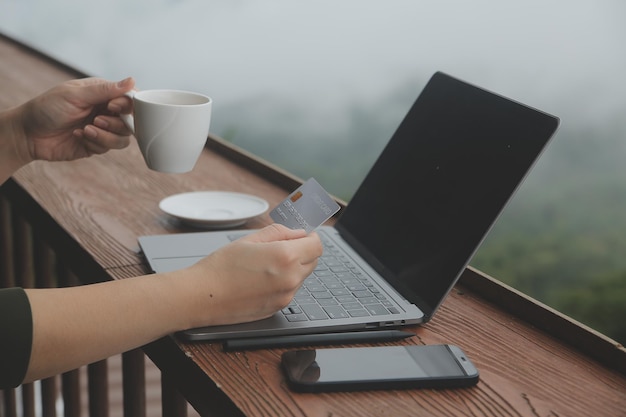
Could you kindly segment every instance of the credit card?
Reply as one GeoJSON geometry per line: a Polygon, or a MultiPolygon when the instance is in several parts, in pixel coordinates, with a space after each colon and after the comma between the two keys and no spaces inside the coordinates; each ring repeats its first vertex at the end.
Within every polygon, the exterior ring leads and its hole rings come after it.
{"type": "Polygon", "coordinates": [[[292,229],[303,229],[308,233],[315,229],[322,224],[338,211],[340,207],[324,189],[314,178],[310,178],[293,192],[280,204],[270,212],[270,217],[276,222],[284,225],[292,229]]]}

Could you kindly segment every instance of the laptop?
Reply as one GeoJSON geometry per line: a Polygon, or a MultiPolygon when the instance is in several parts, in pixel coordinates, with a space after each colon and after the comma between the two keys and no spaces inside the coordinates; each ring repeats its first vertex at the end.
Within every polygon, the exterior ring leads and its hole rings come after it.
{"type": "MultiPolygon", "coordinates": [[[[318,265],[289,306],[266,319],[242,324],[196,328],[180,332],[179,336],[187,340],[209,340],[377,329],[424,323],[431,319],[460,276],[491,227],[557,129],[560,120],[555,117],[439,72],[432,76],[348,204],[340,213],[334,226],[320,226],[317,231],[324,244],[324,253],[318,265]]],[[[152,271],[165,272],[188,266],[248,231],[227,230],[139,237],[139,243],[152,271]]]]}

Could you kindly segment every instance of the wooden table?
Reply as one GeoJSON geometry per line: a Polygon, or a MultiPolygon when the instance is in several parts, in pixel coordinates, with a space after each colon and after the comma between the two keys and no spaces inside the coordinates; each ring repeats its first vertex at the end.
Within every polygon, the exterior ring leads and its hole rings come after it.
{"type": "MultiPolygon", "coordinates": [[[[171,337],[158,340],[144,349],[166,377],[202,415],[291,416],[411,416],[417,415],[626,416],[626,354],[623,347],[497,283],[469,268],[433,320],[424,326],[410,328],[417,336],[397,344],[453,343],[462,347],[480,370],[481,378],[477,386],[468,389],[446,390],[420,390],[319,394],[295,394],[288,389],[278,366],[282,349],[224,353],[219,343],[183,343],[171,337]],[[540,328],[551,328],[550,334],[540,328]]],[[[243,192],[263,197],[272,205],[278,204],[297,183],[295,179],[243,154],[217,139],[211,139],[194,172],[175,175],[160,174],[147,170],[136,146],[79,161],[58,163],[36,162],[22,169],[0,190],[14,204],[19,205],[37,232],[54,243],[63,258],[84,283],[113,279],[124,279],[148,272],[137,243],[139,235],[186,232],[191,231],[160,211],[157,204],[164,197],[175,193],[197,190],[217,190],[243,192]]],[[[81,74],[0,37],[0,110],[19,103],[58,82],[81,74]]],[[[270,223],[266,214],[249,222],[245,227],[256,228],[270,223]]]]}

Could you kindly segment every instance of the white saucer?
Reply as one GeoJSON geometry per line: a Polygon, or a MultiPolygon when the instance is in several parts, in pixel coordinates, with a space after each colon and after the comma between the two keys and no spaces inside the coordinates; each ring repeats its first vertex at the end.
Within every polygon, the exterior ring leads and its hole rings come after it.
{"type": "Polygon", "coordinates": [[[242,225],[248,220],[265,212],[269,206],[268,202],[258,197],[246,194],[230,192],[208,191],[198,191],[172,195],[160,201],[159,206],[161,210],[185,223],[196,227],[207,228],[228,228],[242,225]]]}

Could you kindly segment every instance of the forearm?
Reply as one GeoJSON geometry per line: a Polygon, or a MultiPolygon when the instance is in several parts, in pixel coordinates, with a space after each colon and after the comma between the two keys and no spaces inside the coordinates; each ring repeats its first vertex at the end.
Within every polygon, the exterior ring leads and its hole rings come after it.
{"type": "Polygon", "coordinates": [[[317,233],[306,235],[304,230],[291,230],[281,225],[271,225],[256,233],[243,237],[208,256],[189,268],[164,274],[156,274],[78,287],[51,289],[26,289],[31,308],[33,328],[32,352],[25,381],[31,381],[63,372],[138,347],[170,333],[194,327],[230,324],[262,319],[269,316],[287,305],[305,278],[311,274],[323,249],[317,233]]]}
{"type": "Polygon", "coordinates": [[[15,172],[20,168],[30,162],[30,157],[27,150],[24,134],[20,122],[20,108],[13,108],[0,113],[0,184],[4,183],[15,172]]]}
{"type": "Polygon", "coordinates": [[[188,312],[181,310],[181,306],[185,306],[183,289],[176,285],[174,277],[169,276],[151,275],[79,287],[39,290],[27,290],[33,317],[33,346],[26,381],[31,381],[70,370],[143,345],[169,333],[188,327],[188,312]]]}

